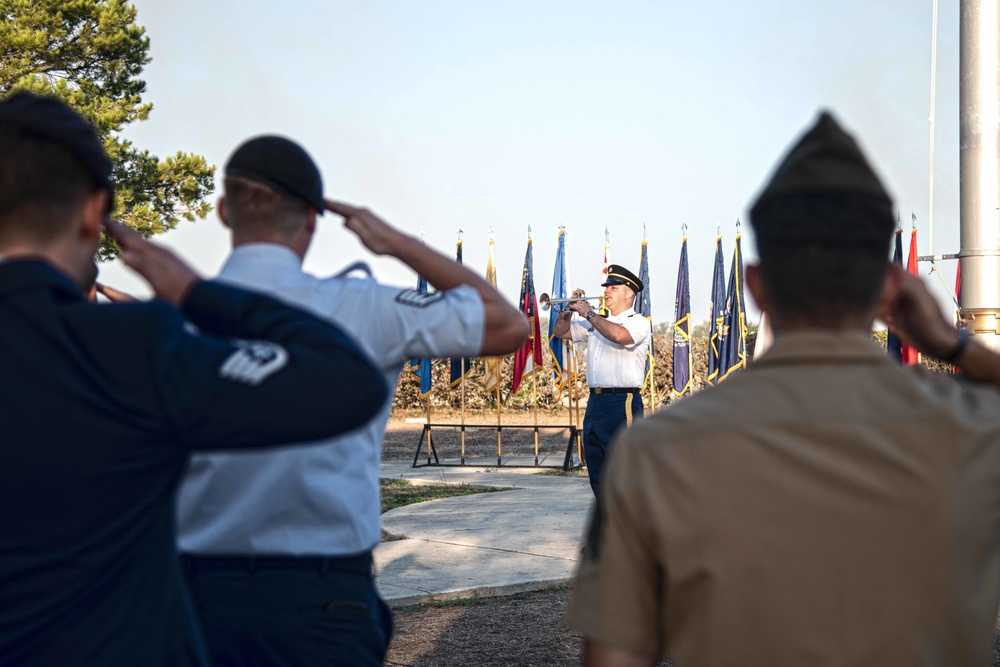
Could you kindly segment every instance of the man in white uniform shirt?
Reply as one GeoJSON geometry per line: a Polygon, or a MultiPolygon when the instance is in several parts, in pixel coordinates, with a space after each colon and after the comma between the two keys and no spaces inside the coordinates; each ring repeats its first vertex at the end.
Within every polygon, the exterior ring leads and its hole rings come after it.
{"type": "MultiPolygon", "coordinates": [[[[206,633],[211,655],[216,665],[381,665],[391,634],[391,616],[376,592],[371,574],[371,550],[380,542],[379,465],[383,436],[392,405],[392,391],[378,416],[361,429],[322,445],[232,456],[224,454],[194,456],[178,499],[179,551],[206,633]]],[[[368,211],[323,199],[321,175],[309,155],[299,145],[282,137],[264,136],[245,141],[230,157],[218,210],[223,223],[232,230],[233,251],[217,279],[268,293],[339,323],[384,372],[387,383],[394,389],[404,363],[411,358],[498,355],[516,351],[528,334],[527,320],[479,275],[393,228],[368,211]],[[375,254],[394,256],[424,277],[438,292],[428,295],[378,284],[371,276],[318,278],[302,272],[301,264],[324,208],[345,217],[345,225],[375,254]]]]}
{"type": "MultiPolygon", "coordinates": [[[[634,417],[643,415],[641,389],[645,376],[645,366],[651,333],[650,322],[633,309],[636,295],[644,286],[635,274],[621,266],[612,264],[608,268],[608,278],[602,285],[605,289],[605,306],[610,312],[609,317],[602,317],[585,301],[570,301],[553,326],[553,335],[576,342],[587,341],[587,382],[590,392],[583,425],[584,452],[592,490],[599,499],[601,467],[609,453],[609,445],[614,434],[623,424],[630,425],[634,417]],[[571,322],[574,311],[582,316],[585,322],[571,322]]],[[[580,298],[585,293],[577,288],[571,296],[580,298]]]]}

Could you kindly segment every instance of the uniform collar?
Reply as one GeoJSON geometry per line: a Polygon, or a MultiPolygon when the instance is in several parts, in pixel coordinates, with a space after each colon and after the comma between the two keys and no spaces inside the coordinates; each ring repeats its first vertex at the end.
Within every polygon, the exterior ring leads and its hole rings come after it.
{"type": "Polygon", "coordinates": [[[39,259],[4,259],[0,263],[0,294],[4,295],[41,288],[47,288],[68,298],[83,299],[82,291],[70,278],[57,270],[48,263],[39,259]]]}
{"type": "Polygon", "coordinates": [[[860,363],[891,363],[886,352],[879,347],[867,333],[854,331],[841,332],[822,330],[812,330],[776,335],[773,346],[751,364],[751,368],[793,363],[855,362],[860,363]]]}
{"type": "Polygon", "coordinates": [[[617,319],[622,319],[627,317],[635,313],[634,307],[631,307],[621,312],[617,315],[609,315],[609,317],[613,317],[617,319]]]}
{"type": "Polygon", "coordinates": [[[221,269],[218,277],[248,283],[275,287],[293,282],[302,275],[302,260],[296,253],[286,246],[272,243],[249,243],[234,248],[221,269]]]}

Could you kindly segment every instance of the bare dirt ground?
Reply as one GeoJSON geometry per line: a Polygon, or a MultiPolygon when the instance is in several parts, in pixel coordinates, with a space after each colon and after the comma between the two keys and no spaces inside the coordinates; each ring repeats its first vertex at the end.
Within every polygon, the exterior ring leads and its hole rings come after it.
{"type": "Polygon", "coordinates": [[[385,664],[391,667],[407,666],[420,667],[469,665],[538,666],[579,665],[582,640],[562,625],[561,620],[569,594],[564,590],[549,590],[498,598],[481,599],[470,603],[404,609],[395,611],[395,633],[385,664]]]}

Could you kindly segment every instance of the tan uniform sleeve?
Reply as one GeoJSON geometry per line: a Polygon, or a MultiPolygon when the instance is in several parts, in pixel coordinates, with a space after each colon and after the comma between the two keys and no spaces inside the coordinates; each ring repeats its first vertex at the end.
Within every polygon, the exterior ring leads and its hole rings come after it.
{"type": "Polygon", "coordinates": [[[630,448],[627,432],[615,441],[613,455],[606,469],[602,489],[603,512],[592,510],[583,555],[566,616],[567,626],[602,644],[638,653],[655,654],[661,650],[660,630],[665,601],[661,599],[662,571],[653,549],[655,538],[641,488],[637,487],[640,452],[630,448]]]}

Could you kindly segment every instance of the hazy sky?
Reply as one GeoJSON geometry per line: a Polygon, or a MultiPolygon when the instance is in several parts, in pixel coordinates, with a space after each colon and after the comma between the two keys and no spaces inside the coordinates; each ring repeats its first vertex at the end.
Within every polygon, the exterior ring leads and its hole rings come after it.
{"type": "MultiPolygon", "coordinates": [[[[731,262],[736,224],[782,153],[822,108],[830,108],[858,138],[894,196],[907,231],[916,212],[921,255],[928,252],[928,173],[932,0],[842,0],[836,3],[808,0],[603,2],[387,0],[377,2],[142,0],[135,3],[152,45],[145,98],[155,106],[148,122],[128,128],[127,137],[162,157],[179,150],[200,153],[220,169],[237,143],[259,133],[282,133],[304,144],[322,169],[327,196],[367,206],[412,235],[426,229],[426,242],[451,256],[461,226],[466,264],[484,272],[491,225],[494,229],[500,290],[516,299],[529,224],[534,242],[534,279],[538,292],[550,290],[558,226],[566,225],[571,284],[597,294],[606,227],[610,234],[613,260],[637,271],[644,224],[649,243],[653,321],[672,320],[682,222],[688,226],[694,320],[707,319],[716,222],[721,222],[727,273],[731,262]]],[[[934,253],[958,252],[958,2],[940,6],[938,47],[934,253]]],[[[305,267],[328,275],[358,259],[367,259],[382,281],[411,286],[416,276],[394,261],[371,257],[333,215],[326,215],[305,267]]],[[[209,275],[217,270],[228,250],[228,238],[214,214],[160,237],[209,275]]],[[[104,266],[102,280],[140,293],[146,288],[119,266],[104,266]]],[[[954,283],[955,261],[939,264],[948,284],[954,283]]],[[[743,240],[748,260],[753,258],[752,234],[746,225],[743,240]]],[[[944,298],[939,279],[931,282],[944,298]]]]}

